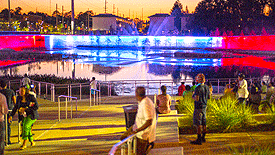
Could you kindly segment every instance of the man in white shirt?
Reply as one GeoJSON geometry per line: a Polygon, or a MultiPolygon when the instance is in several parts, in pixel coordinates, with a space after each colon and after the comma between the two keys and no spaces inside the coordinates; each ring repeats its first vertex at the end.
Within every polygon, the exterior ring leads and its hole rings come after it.
{"type": "Polygon", "coordinates": [[[27,75],[28,74],[24,74],[24,78],[22,80],[22,85],[26,87],[28,89],[30,89],[30,84],[31,82],[27,75]]]}
{"type": "Polygon", "coordinates": [[[247,99],[249,94],[248,90],[247,81],[243,78],[245,78],[245,75],[241,73],[238,75],[238,82],[239,80],[238,87],[238,98],[239,104],[244,104],[246,103],[246,99],[247,99]]]}
{"type": "Polygon", "coordinates": [[[92,77],[92,80],[90,84],[91,88],[91,93],[94,94],[95,94],[96,91],[95,91],[97,88],[97,80],[96,82],[95,77],[92,77]]]}
{"type": "Polygon", "coordinates": [[[145,155],[147,151],[148,145],[149,144],[155,141],[156,137],[156,112],[155,107],[151,99],[147,98],[145,94],[145,88],[143,87],[137,87],[136,92],[136,98],[138,101],[138,108],[136,116],[135,123],[133,126],[133,129],[131,134],[137,134],[137,155],[145,155]]]}
{"type": "Polygon", "coordinates": [[[0,94],[0,155],[4,155],[4,151],[5,143],[4,144],[5,138],[5,124],[4,115],[8,114],[8,108],[6,100],[6,98],[1,92],[0,94]]]}

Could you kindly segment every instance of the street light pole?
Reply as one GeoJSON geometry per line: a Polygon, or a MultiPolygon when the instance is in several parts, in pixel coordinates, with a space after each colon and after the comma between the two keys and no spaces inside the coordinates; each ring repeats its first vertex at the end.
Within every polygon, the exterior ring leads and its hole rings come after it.
{"type": "Polygon", "coordinates": [[[9,12],[9,31],[11,31],[11,19],[10,6],[10,0],[8,0],[8,4],[9,12]]]}
{"type": "Polygon", "coordinates": [[[71,34],[74,34],[74,0],[71,0],[71,8],[72,12],[71,21],[71,32],[72,30],[71,34]]]}
{"type": "Polygon", "coordinates": [[[90,12],[88,7],[88,13],[87,11],[88,16],[87,23],[88,31],[88,35],[89,33],[89,28],[90,30],[89,25],[90,22],[89,21],[90,12]]]}

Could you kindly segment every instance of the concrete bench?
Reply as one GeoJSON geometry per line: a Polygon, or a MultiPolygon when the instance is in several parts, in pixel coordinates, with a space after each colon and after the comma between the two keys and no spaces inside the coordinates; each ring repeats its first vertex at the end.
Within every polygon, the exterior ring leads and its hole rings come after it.
{"type": "Polygon", "coordinates": [[[182,115],[177,114],[177,111],[175,110],[170,110],[172,111],[168,114],[159,114],[158,117],[156,133],[156,138],[155,145],[157,145],[157,143],[162,143],[163,148],[156,148],[151,150],[149,154],[154,155],[179,155],[183,154],[183,148],[181,147],[173,147],[165,146],[165,143],[178,143],[179,141],[178,121],[178,118],[182,116],[182,115]]]}
{"type": "Polygon", "coordinates": [[[183,147],[170,147],[168,148],[164,148],[152,149],[149,153],[148,155],[183,155],[183,147]]]}

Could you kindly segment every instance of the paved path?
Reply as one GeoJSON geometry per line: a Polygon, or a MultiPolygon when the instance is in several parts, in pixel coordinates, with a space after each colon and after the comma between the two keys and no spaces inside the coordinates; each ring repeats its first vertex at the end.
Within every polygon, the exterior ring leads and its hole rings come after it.
{"type": "MultiPolygon", "coordinates": [[[[115,143],[119,142],[119,137],[125,130],[125,120],[122,106],[137,103],[134,97],[128,96],[130,97],[108,97],[102,99],[103,105],[89,107],[89,102],[87,101],[78,102],[78,112],[73,114],[73,119],[64,119],[65,115],[65,110],[63,106],[61,116],[62,120],[58,122],[57,103],[39,99],[40,106],[39,110],[40,118],[35,122],[33,132],[35,133],[34,138],[36,142],[36,146],[28,148],[24,150],[19,150],[20,144],[17,143],[17,124],[15,120],[12,125],[12,141],[14,144],[7,146],[5,152],[6,155],[23,154],[29,155],[38,154],[52,155],[53,154],[84,155],[88,154],[99,155],[97,154],[103,155],[108,154],[108,152],[115,143]]],[[[173,119],[177,118],[179,116],[173,113],[168,117],[159,116],[159,122],[158,127],[166,130],[158,130],[157,141],[155,147],[157,149],[164,148],[172,150],[178,150],[178,148],[183,148],[183,154],[230,154],[230,148],[252,146],[263,146],[270,145],[271,149],[275,151],[275,131],[269,132],[236,133],[222,134],[211,134],[207,135],[207,142],[200,146],[192,145],[190,144],[190,140],[194,140],[196,135],[181,135],[177,141],[174,136],[171,136],[177,128],[169,123],[173,119]]]]}

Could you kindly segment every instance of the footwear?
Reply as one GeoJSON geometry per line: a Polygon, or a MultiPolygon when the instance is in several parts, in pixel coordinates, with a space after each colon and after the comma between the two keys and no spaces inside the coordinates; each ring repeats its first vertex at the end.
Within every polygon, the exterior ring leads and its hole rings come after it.
{"type": "Polygon", "coordinates": [[[35,142],[31,142],[31,146],[35,146],[37,144],[35,142]]]}
{"type": "Polygon", "coordinates": [[[27,146],[22,146],[24,145],[20,146],[20,150],[23,150],[27,148],[27,146]]]}
{"type": "Polygon", "coordinates": [[[191,144],[198,145],[202,145],[202,142],[197,139],[198,140],[192,141],[191,140],[191,144]]]}
{"type": "Polygon", "coordinates": [[[206,142],[206,141],[205,137],[201,139],[201,142],[206,142]]]}
{"type": "Polygon", "coordinates": [[[206,141],[205,137],[206,133],[203,133],[201,138],[201,142],[206,142],[206,141]]]}
{"type": "Polygon", "coordinates": [[[202,145],[202,139],[201,134],[198,134],[197,140],[193,141],[191,141],[191,144],[198,145],[202,145]]]}

